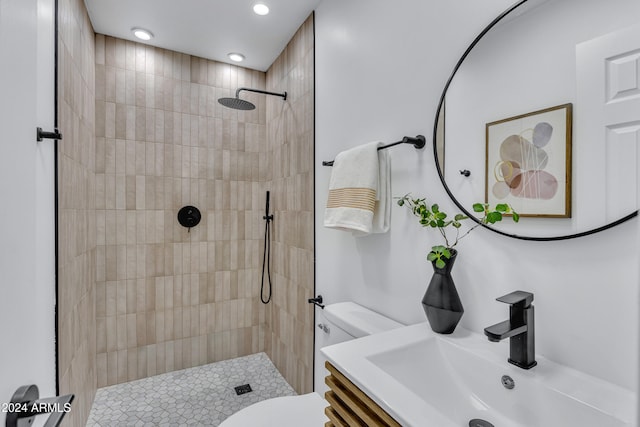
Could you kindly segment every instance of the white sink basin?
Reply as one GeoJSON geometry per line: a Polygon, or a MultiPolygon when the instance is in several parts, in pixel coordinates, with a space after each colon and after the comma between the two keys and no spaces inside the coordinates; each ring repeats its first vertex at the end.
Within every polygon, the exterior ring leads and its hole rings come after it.
{"type": "Polygon", "coordinates": [[[508,340],[500,343],[491,343],[483,336],[460,329],[450,336],[433,334],[427,323],[422,323],[324,348],[323,352],[332,363],[368,394],[404,426],[467,427],[471,419],[483,419],[498,427],[618,427],[635,425],[635,396],[631,391],[538,357],[538,366],[526,371],[507,363],[508,340]],[[501,380],[503,375],[509,375],[515,383],[514,389],[504,388],[501,380]]]}

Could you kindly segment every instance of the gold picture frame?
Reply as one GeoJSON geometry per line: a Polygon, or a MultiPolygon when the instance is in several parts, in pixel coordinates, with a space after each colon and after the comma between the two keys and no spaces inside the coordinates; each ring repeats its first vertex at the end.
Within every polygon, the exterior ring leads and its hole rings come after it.
{"type": "Polygon", "coordinates": [[[491,205],[499,203],[508,203],[523,217],[570,218],[571,212],[572,103],[568,103],[504,119],[486,124],[485,201],[491,205]]]}

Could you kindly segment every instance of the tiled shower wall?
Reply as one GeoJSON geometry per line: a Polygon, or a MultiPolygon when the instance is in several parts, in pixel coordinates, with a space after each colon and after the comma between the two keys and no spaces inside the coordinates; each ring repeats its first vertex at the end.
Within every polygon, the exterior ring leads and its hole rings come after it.
{"type": "Polygon", "coordinates": [[[58,36],[58,124],[63,137],[58,143],[58,237],[58,354],[60,394],[75,393],[72,410],[65,418],[65,425],[82,426],[86,421],[96,392],[95,347],[95,285],[96,263],[95,171],[94,88],[95,67],[94,62],[94,33],[82,0],[60,0],[58,4],[59,31],[58,36]]]}
{"type": "Polygon", "coordinates": [[[283,375],[299,394],[313,391],[313,321],[314,307],[306,302],[314,293],[314,73],[314,23],[312,14],[300,28],[284,50],[267,72],[267,90],[277,92],[288,91],[287,102],[275,97],[269,97],[267,105],[267,130],[269,150],[273,152],[272,179],[270,183],[274,213],[273,268],[272,275],[274,287],[273,300],[267,307],[267,349],[270,357],[283,375]]]}
{"type": "Polygon", "coordinates": [[[259,300],[264,193],[272,165],[266,142],[266,101],[264,96],[243,93],[243,97],[256,103],[257,109],[246,113],[225,108],[216,102],[220,96],[232,96],[239,85],[265,89],[265,73],[233,66],[96,34],[96,194],[97,252],[96,315],[97,383],[100,387],[265,350],[265,311],[259,300]],[[186,204],[198,207],[202,214],[201,224],[189,230],[178,224],[177,211],[186,204]]]}

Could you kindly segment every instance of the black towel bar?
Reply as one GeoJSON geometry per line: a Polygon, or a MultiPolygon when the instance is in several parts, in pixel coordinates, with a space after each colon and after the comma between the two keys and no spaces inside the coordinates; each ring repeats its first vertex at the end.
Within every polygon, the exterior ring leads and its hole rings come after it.
{"type": "MultiPolygon", "coordinates": [[[[378,150],[389,148],[401,144],[412,144],[416,149],[420,149],[425,147],[426,143],[426,138],[422,135],[418,135],[415,137],[408,137],[406,136],[400,141],[392,143],[382,146],[378,147],[378,150]]],[[[322,164],[324,166],[333,166],[334,162],[333,160],[329,161],[323,161],[322,164]]]]}

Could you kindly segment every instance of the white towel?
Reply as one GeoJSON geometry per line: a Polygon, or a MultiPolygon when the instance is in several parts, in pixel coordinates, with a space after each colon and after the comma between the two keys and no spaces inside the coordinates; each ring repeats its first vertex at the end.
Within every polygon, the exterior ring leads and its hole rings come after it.
{"type": "Polygon", "coordinates": [[[383,233],[389,230],[390,214],[390,162],[386,150],[377,151],[377,147],[383,145],[379,142],[371,142],[340,153],[335,158],[330,180],[328,202],[325,210],[324,227],[353,231],[354,235],[361,236],[373,233],[383,233]]]}

